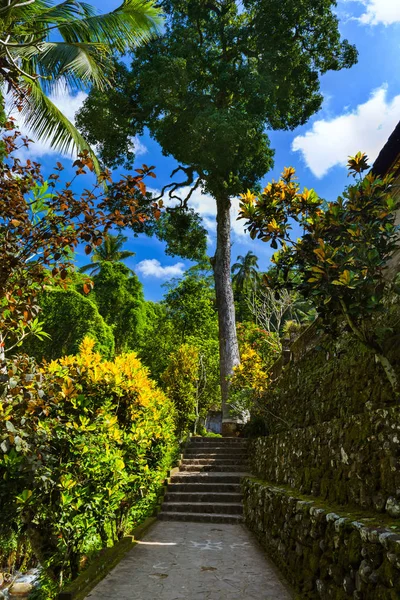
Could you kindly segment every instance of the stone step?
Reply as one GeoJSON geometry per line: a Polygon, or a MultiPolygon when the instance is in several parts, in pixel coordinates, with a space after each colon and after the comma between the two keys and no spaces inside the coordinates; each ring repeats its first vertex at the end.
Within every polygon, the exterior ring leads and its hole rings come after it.
{"type": "Polygon", "coordinates": [[[199,473],[198,472],[192,473],[189,472],[185,473],[180,473],[172,477],[171,480],[174,483],[212,483],[216,484],[229,483],[234,483],[238,484],[244,476],[250,475],[246,472],[218,473],[209,472],[199,473]]]}
{"type": "Polygon", "coordinates": [[[194,513],[172,512],[167,512],[161,511],[158,515],[158,519],[162,520],[175,521],[203,522],[220,523],[230,523],[235,524],[243,522],[243,516],[235,514],[231,515],[203,513],[194,513]]]}
{"type": "Polygon", "coordinates": [[[246,444],[231,443],[233,444],[223,444],[219,442],[206,443],[202,442],[195,443],[191,443],[185,447],[197,449],[200,448],[209,449],[213,448],[234,450],[236,449],[241,450],[247,450],[248,446],[246,442],[246,444]]]}
{"type": "Polygon", "coordinates": [[[195,464],[182,464],[180,467],[180,472],[199,472],[197,473],[206,472],[211,472],[226,473],[230,472],[237,473],[238,469],[244,471],[248,468],[248,464],[232,464],[228,465],[224,464],[207,464],[203,465],[195,464]]]}
{"type": "Polygon", "coordinates": [[[248,460],[245,458],[228,458],[224,457],[220,458],[200,458],[184,457],[182,461],[183,465],[233,465],[245,464],[247,467],[248,460]]]}
{"type": "Polygon", "coordinates": [[[227,449],[223,448],[194,448],[190,447],[185,449],[184,455],[196,456],[201,457],[205,456],[218,457],[229,456],[233,457],[240,456],[248,456],[247,450],[240,448],[227,449]]]}
{"type": "Polygon", "coordinates": [[[201,443],[208,444],[218,443],[223,444],[248,444],[249,440],[245,438],[231,437],[190,437],[190,444],[197,444],[201,443]]]}
{"type": "Polygon", "coordinates": [[[243,507],[241,503],[228,503],[224,504],[220,503],[211,503],[195,502],[191,503],[175,502],[164,502],[162,506],[162,511],[165,512],[193,513],[222,514],[228,514],[230,515],[243,513],[243,507]]]}
{"type": "Polygon", "coordinates": [[[199,493],[204,494],[213,493],[217,494],[222,493],[230,493],[241,494],[241,487],[239,483],[198,483],[190,481],[191,482],[179,483],[170,483],[167,489],[167,493],[199,493]]]}
{"type": "Polygon", "coordinates": [[[174,491],[170,488],[174,486],[170,486],[164,498],[164,502],[176,502],[195,503],[199,502],[208,503],[212,502],[217,503],[240,503],[242,499],[242,494],[239,492],[203,492],[193,491],[195,492],[179,491],[174,491]]]}

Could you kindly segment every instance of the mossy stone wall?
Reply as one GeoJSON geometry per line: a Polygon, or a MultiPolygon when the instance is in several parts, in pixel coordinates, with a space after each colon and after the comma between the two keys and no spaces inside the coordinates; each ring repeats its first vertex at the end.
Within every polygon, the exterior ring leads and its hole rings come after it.
{"type": "Polygon", "coordinates": [[[400,596],[400,536],[392,530],[389,523],[386,528],[373,526],[373,519],[364,519],[348,513],[343,517],[309,498],[297,495],[293,491],[247,477],[243,482],[245,521],[294,587],[299,591],[302,599],[341,600],[398,600],[400,596]]]}
{"type": "Polygon", "coordinates": [[[351,505],[380,512],[386,511],[391,517],[400,518],[400,406],[388,409],[372,410],[343,419],[338,419],[304,428],[295,428],[252,441],[252,474],[271,483],[285,484],[305,494],[310,494],[340,505],[351,505]]]}
{"type": "MultiPolygon", "coordinates": [[[[291,348],[291,359],[285,366],[281,360],[273,367],[271,374],[272,382],[263,400],[263,416],[270,431],[274,432],[309,426],[339,418],[345,420],[354,414],[368,413],[374,409],[398,405],[390,385],[380,364],[376,362],[374,355],[344,332],[337,340],[320,333],[312,328],[309,335],[301,336],[291,348]]],[[[386,350],[400,378],[400,329],[396,326],[386,342],[386,350]]],[[[396,305],[392,318],[394,322],[400,321],[400,311],[396,305]]]]}
{"type": "MultiPolygon", "coordinates": [[[[324,334],[313,325],[290,347],[272,369],[270,385],[260,409],[267,426],[268,436],[254,440],[251,454],[253,473],[257,478],[244,480],[244,511],[246,524],[254,531],[262,544],[303,598],[327,600],[400,600],[400,515],[400,402],[395,396],[382,368],[373,355],[344,331],[335,339],[324,334]]],[[[386,329],[385,353],[400,376],[400,304],[395,298],[380,322],[386,329]]]]}

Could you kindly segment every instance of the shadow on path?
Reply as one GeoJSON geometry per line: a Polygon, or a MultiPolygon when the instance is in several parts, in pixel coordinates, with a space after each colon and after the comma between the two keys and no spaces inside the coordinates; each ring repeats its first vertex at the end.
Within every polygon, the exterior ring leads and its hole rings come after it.
{"type": "Polygon", "coordinates": [[[293,594],[267,559],[255,540],[243,525],[165,521],[156,523],[146,535],[87,597],[87,600],[239,600],[293,600],[293,594]]]}

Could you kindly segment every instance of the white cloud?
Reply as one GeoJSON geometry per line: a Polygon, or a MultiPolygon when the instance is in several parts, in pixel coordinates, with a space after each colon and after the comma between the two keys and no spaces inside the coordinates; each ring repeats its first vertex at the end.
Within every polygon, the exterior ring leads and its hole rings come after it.
{"type": "Polygon", "coordinates": [[[179,262],[174,265],[167,266],[163,267],[159,261],[155,259],[147,259],[142,261],[137,265],[136,270],[145,277],[154,277],[160,279],[169,279],[173,277],[181,276],[185,270],[185,266],[183,262],[179,262]]]}
{"type": "Polygon", "coordinates": [[[301,152],[307,165],[316,177],[321,178],[333,167],[337,165],[345,166],[349,155],[353,155],[360,150],[367,153],[370,163],[374,160],[397,124],[400,118],[400,95],[395,96],[391,101],[387,100],[387,86],[383,86],[374,91],[368,101],[359,105],[352,111],[336,117],[330,120],[321,120],[315,121],[311,129],[303,135],[296,137],[292,144],[292,150],[301,152]]]}
{"type": "MultiPolygon", "coordinates": [[[[16,123],[23,134],[30,137],[35,142],[30,144],[28,150],[24,149],[20,151],[24,158],[39,158],[48,155],[60,155],[60,152],[51,147],[49,141],[36,140],[27,127],[20,115],[17,111],[13,111],[12,116],[16,119],[16,123]]],[[[76,94],[71,94],[67,91],[61,92],[61,90],[56,94],[48,96],[50,99],[73,124],[75,121],[75,116],[78,111],[87,97],[87,94],[81,91],[76,94]]],[[[11,108],[10,104],[7,105],[11,108]]]]}
{"type": "Polygon", "coordinates": [[[362,2],[366,7],[366,12],[362,14],[359,20],[362,23],[372,25],[383,24],[387,26],[396,23],[400,23],[400,0],[365,0],[362,2]]]}
{"type": "Polygon", "coordinates": [[[143,155],[147,153],[148,151],[147,147],[144,145],[138,136],[135,136],[135,137],[131,139],[135,154],[136,158],[143,155]]]}

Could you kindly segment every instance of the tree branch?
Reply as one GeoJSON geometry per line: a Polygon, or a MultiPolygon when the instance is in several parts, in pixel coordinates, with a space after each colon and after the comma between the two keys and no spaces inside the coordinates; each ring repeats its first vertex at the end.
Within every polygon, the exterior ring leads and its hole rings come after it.
{"type": "Polygon", "coordinates": [[[180,166],[172,171],[171,176],[172,177],[181,170],[187,175],[187,180],[180,182],[175,182],[165,185],[162,189],[160,195],[152,200],[157,201],[163,198],[168,189],[168,197],[171,199],[176,199],[180,201],[180,207],[186,208],[189,200],[193,193],[199,186],[201,184],[202,178],[199,176],[194,185],[184,199],[174,193],[179,189],[183,187],[191,186],[194,182],[194,175],[195,171],[194,168],[180,166]]]}

